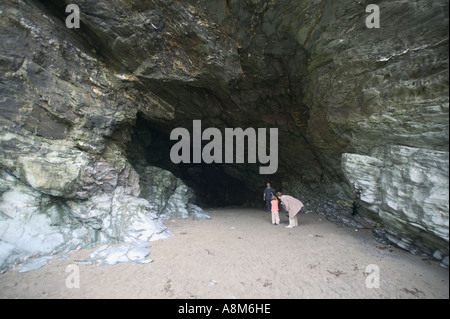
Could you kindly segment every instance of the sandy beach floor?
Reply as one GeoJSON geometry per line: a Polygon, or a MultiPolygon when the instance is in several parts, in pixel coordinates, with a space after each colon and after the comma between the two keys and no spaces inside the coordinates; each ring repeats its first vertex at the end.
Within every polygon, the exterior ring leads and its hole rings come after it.
{"type": "Polygon", "coordinates": [[[286,216],[281,216],[281,226],[271,225],[270,215],[262,210],[231,208],[207,210],[213,219],[206,221],[172,219],[165,222],[173,231],[172,237],[151,243],[151,253],[147,258],[155,261],[148,264],[124,263],[111,266],[79,265],[80,288],[70,288],[66,287],[66,280],[73,272],[66,272],[66,267],[86,258],[92,250],[82,250],[72,253],[67,260],[57,261],[55,257],[48,266],[27,273],[9,272],[0,275],[0,298],[238,298],[449,298],[449,271],[439,266],[436,262],[412,255],[400,249],[377,243],[370,230],[357,230],[350,228],[341,228],[327,221],[324,215],[318,214],[299,215],[299,228],[285,229],[288,222],[286,216]],[[379,270],[379,288],[366,288],[367,265],[376,265],[379,270]]]}

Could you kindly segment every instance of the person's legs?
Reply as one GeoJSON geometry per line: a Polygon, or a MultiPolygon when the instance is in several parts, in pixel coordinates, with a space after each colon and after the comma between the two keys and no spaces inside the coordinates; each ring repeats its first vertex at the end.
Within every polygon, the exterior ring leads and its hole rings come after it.
{"type": "Polygon", "coordinates": [[[295,220],[295,225],[297,228],[298,224],[298,217],[301,211],[302,211],[303,207],[302,208],[302,209],[301,208],[297,214],[296,213],[295,220]]]}
{"type": "Polygon", "coordinates": [[[268,212],[271,212],[271,204],[270,200],[266,200],[266,204],[268,212]]]}
{"type": "Polygon", "coordinates": [[[294,226],[294,219],[293,218],[289,218],[289,225],[286,227],[291,228],[295,227],[294,226]]]}
{"type": "Polygon", "coordinates": [[[272,213],[275,215],[275,224],[279,225],[280,222],[279,213],[278,211],[272,213]]]}
{"type": "Polygon", "coordinates": [[[298,226],[298,222],[297,215],[295,217],[291,218],[289,218],[289,225],[285,227],[289,228],[293,228],[298,226]]]}
{"type": "Polygon", "coordinates": [[[272,225],[273,224],[277,223],[275,221],[275,212],[271,212],[272,221],[272,225]]]}

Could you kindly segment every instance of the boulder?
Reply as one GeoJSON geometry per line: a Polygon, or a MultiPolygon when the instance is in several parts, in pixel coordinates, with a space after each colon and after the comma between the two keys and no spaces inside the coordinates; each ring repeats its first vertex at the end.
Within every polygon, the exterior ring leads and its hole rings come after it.
{"type": "Polygon", "coordinates": [[[448,256],[449,226],[449,217],[447,213],[449,206],[449,179],[448,152],[434,151],[427,149],[393,145],[389,145],[375,151],[373,156],[368,156],[356,154],[343,154],[342,163],[342,169],[355,191],[360,194],[360,200],[379,223],[383,224],[389,234],[388,238],[401,247],[416,253],[434,254],[430,247],[442,249],[443,254],[433,255],[441,258],[448,256]]]}

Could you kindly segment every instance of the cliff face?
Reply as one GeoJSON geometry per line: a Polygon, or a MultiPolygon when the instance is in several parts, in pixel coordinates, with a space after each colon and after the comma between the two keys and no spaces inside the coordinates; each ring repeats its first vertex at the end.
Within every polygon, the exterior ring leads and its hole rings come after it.
{"type": "Polygon", "coordinates": [[[381,28],[369,29],[365,25],[367,3],[350,1],[182,1],[5,1],[0,5],[0,166],[1,170],[0,265],[34,254],[45,254],[82,244],[128,240],[132,237],[144,240],[167,233],[159,219],[172,213],[182,216],[195,214],[193,191],[168,172],[150,168],[151,163],[170,170],[176,175],[194,181],[193,187],[206,199],[213,189],[226,205],[232,197],[250,196],[269,180],[279,188],[311,204],[311,209],[318,208],[325,195],[339,216],[353,200],[361,206],[360,214],[385,238],[410,251],[433,256],[448,265],[448,7],[448,1],[379,1],[381,28]],[[260,175],[256,164],[225,164],[218,167],[199,166],[184,168],[169,161],[170,133],[176,127],[192,128],[193,119],[202,120],[202,128],[279,128],[279,165],[277,173],[271,176],[260,175]],[[51,241],[44,253],[28,246],[32,239],[20,240],[15,230],[28,229],[33,233],[38,226],[45,229],[42,239],[51,241]],[[68,3],[78,4],[81,15],[81,28],[67,29],[65,8],[68,3]],[[150,230],[144,235],[125,236],[118,229],[134,229],[135,221],[124,218],[130,213],[150,230]],[[27,209],[27,216],[40,216],[37,225],[19,219],[27,209]]]}

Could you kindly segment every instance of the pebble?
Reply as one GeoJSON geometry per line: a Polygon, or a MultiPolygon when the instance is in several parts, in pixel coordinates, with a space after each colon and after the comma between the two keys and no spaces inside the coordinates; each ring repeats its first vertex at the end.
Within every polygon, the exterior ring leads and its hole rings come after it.
{"type": "Polygon", "coordinates": [[[217,282],[215,280],[211,280],[209,283],[209,286],[214,286],[217,282]]]}

